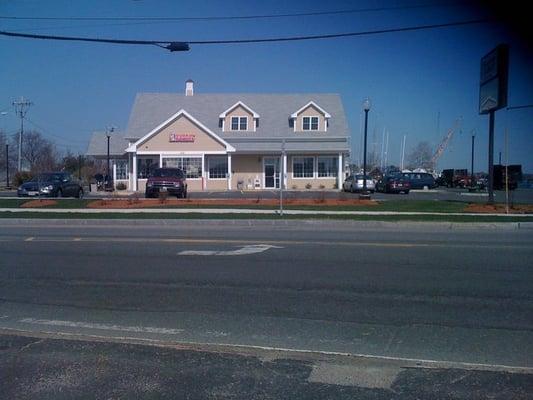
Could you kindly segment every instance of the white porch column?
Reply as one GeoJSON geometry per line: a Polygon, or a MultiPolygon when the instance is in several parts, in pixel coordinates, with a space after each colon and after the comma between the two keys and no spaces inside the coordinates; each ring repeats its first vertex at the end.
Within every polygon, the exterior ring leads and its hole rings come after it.
{"type": "Polygon", "coordinates": [[[339,153],[338,158],[338,189],[340,190],[342,189],[343,181],[343,164],[342,153],[339,153]]]}
{"type": "Polygon", "coordinates": [[[132,154],[128,152],[128,190],[132,190],[133,184],[133,176],[132,167],[133,169],[132,162],[132,154]]]}
{"type": "Polygon", "coordinates": [[[207,175],[205,169],[205,163],[206,155],[204,154],[201,159],[202,161],[202,166],[201,164],[202,172],[202,190],[208,189],[207,188],[207,175]]]}
{"type": "Polygon", "coordinates": [[[287,156],[285,153],[282,158],[283,169],[282,173],[283,183],[283,188],[286,189],[287,189],[287,156]]]}
{"type": "Polygon", "coordinates": [[[227,186],[228,190],[231,190],[232,171],[232,160],[231,153],[228,153],[227,156],[227,170],[228,168],[227,177],[227,186]]]}
{"type": "Polygon", "coordinates": [[[116,185],[116,160],[113,160],[112,168],[113,170],[113,184],[116,185]]]}
{"type": "Polygon", "coordinates": [[[135,153],[133,153],[132,158],[132,163],[133,169],[132,167],[133,175],[133,182],[132,189],[133,191],[137,191],[138,190],[137,179],[137,154],[135,153]]]}

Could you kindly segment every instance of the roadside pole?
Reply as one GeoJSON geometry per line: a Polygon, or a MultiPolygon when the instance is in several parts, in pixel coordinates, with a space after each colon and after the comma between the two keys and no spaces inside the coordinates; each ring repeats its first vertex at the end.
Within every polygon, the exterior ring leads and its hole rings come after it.
{"type": "Polygon", "coordinates": [[[493,187],[494,183],[494,168],[493,159],[494,153],[493,155],[494,149],[494,122],[495,110],[489,112],[489,146],[488,153],[489,151],[488,158],[488,175],[489,173],[488,182],[488,204],[494,204],[494,191],[493,187]]]}
{"type": "Polygon", "coordinates": [[[284,162],[285,156],[285,139],[282,140],[281,148],[280,167],[279,175],[280,177],[280,183],[279,211],[279,215],[283,217],[283,193],[285,177],[285,172],[284,174],[285,168],[284,162]]]}

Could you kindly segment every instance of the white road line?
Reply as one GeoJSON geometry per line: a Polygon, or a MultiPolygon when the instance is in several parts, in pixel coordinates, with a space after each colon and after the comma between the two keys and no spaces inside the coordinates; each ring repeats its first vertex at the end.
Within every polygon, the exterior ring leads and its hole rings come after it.
{"type": "Polygon", "coordinates": [[[32,241],[36,238],[32,237],[29,237],[24,240],[26,241],[32,241]]]}
{"type": "Polygon", "coordinates": [[[144,333],[170,334],[175,335],[183,333],[184,329],[159,328],[155,327],[127,326],[110,324],[92,323],[58,320],[53,320],[29,318],[22,318],[18,322],[37,325],[53,326],[77,328],[97,329],[101,330],[120,331],[144,333]]]}
{"type": "MultiPolygon", "coordinates": [[[[42,331],[41,334],[48,334],[54,337],[71,338],[78,340],[88,338],[106,342],[111,340],[134,343],[144,343],[156,346],[173,348],[177,345],[202,346],[218,348],[260,350],[265,351],[284,352],[296,354],[312,354],[330,356],[336,356],[352,358],[358,358],[406,363],[422,368],[457,368],[471,370],[500,371],[514,373],[518,373],[533,374],[533,368],[531,367],[484,363],[476,363],[456,361],[423,359],[415,358],[387,356],[371,354],[356,353],[290,348],[242,344],[191,341],[175,341],[170,342],[165,340],[138,337],[118,336],[105,336],[81,333],[56,332],[52,331],[42,331]]],[[[35,332],[18,329],[6,328],[11,331],[31,334],[35,332]]]]}
{"type": "Polygon", "coordinates": [[[256,245],[248,245],[236,250],[225,251],[211,250],[187,250],[179,252],[178,255],[183,255],[192,256],[196,255],[203,256],[208,256],[212,255],[219,256],[230,256],[245,255],[259,253],[263,252],[269,249],[276,248],[282,248],[284,247],[264,244],[260,244],[256,245]]]}

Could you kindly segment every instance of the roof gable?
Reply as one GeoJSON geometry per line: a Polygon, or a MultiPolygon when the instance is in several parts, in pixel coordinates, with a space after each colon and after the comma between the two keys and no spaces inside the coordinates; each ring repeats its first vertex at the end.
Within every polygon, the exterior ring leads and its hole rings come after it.
{"type": "Polygon", "coordinates": [[[182,116],[186,117],[188,119],[195,124],[204,131],[210,136],[225,147],[227,152],[234,152],[236,149],[223,139],[217,135],[204,125],[188,113],[183,109],[182,109],[176,113],[138,140],[127,148],[125,152],[133,152],[137,151],[137,147],[145,142],[149,139],[154,136],[170,124],[175,121],[182,116]]]}
{"type": "Polygon", "coordinates": [[[253,115],[253,118],[258,118],[261,116],[252,109],[241,101],[239,101],[233,105],[229,108],[219,115],[219,118],[225,118],[227,114],[239,106],[240,106],[245,109],[253,115]]]}
{"type": "Polygon", "coordinates": [[[298,117],[296,116],[309,107],[312,106],[318,110],[323,114],[325,118],[331,118],[331,115],[322,108],[315,103],[314,101],[310,101],[305,105],[292,114],[291,113],[291,118],[296,118],[298,117]]]}

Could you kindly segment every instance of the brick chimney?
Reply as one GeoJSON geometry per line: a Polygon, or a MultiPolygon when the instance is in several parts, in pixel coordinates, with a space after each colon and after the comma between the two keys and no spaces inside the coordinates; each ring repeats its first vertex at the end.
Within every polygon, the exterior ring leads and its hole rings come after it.
{"type": "Polygon", "coordinates": [[[194,94],[194,84],[193,80],[189,79],[186,82],[185,95],[188,96],[193,96],[194,94]]]}

